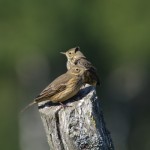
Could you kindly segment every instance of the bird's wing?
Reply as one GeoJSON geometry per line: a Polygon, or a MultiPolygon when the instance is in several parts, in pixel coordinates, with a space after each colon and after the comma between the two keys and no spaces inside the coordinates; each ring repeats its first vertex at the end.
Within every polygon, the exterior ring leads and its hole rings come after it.
{"type": "Polygon", "coordinates": [[[92,64],[92,63],[87,60],[88,59],[82,58],[77,60],[76,60],[75,64],[83,66],[88,69],[95,71],[96,71],[96,69],[92,64]]]}
{"type": "Polygon", "coordinates": [[[38,102],[42,101],[42,100],[50,97],[56,94],[57,92],[57,95],[60,91],[61,92],[66,89],[67,85],[67,83],[71,77],[72,76],[66,76],[66,74],[64,74],[62,75],[57,78],[50,84],[36,97],[35,101],[38,102]]]}
{"type": "Polygon", "coordinates": [[[97,81],[97,85],[101,85],[101,81],[98,75],[97,70],[93,65],[91,65],[93,64],[84,58],[80,58],[82,59],[78,59],[75,63],[78,65],[84,66],[85,68],[89,69],[89,72],[95,75],[93,76],[95,77],[97,81]]]}

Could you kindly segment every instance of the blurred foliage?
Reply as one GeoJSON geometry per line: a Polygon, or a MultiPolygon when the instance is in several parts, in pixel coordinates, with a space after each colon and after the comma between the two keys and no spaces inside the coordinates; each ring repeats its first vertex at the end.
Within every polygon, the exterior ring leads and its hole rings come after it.
{"type": "Polygon", "coordinates": [[[150,96],[149,92],[150,86],[149,74],[150,74],[150,10],[150,2],[146,0],[140,1],[131,0],[121,1],[117,0],[111,1],[101,1],[97,0],[91,1],[72,1],[66,0],[62,1],[34,0],[17,0],[13,1],[7,0],[0,0],[0,71],[0,94],[1,98],[0,115],[1,119],[0,128],[0,143],[1,149],[10,150],[15,150],[19,149],[19,121],[18,116],[20,108],[29,102],[51,81],[66,70],[65,65],[66,59],[58,53],[76,46],[80,46],[82,51],[93,64],[97,67],[103,82],[102,87],[97,89],[99,96],[102,97],[102,101],[104,108],[105,119],[108,127],[111,132],[114,142],[116,150],[150,150],[150,117],[149,100],[150,96]]]}

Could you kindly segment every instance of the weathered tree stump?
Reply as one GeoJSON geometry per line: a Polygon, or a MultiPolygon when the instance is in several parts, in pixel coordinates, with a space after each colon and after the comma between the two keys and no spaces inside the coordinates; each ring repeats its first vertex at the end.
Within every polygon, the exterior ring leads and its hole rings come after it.
{"type": "Polygon", "coordinates": [[[87,85],[77,94],[77,95],[66,102],[63,104],[69,106],[64,108],[59,104],[53,104],[49,102],[45,103],[40,103],[38,104],[39,108],[39,110],[46,133],[50,150],[114,150],[114,147],[111,139],[110,134],[105,125],[100,101],[97,96],[95,88],[91,86],[87,85]]]}

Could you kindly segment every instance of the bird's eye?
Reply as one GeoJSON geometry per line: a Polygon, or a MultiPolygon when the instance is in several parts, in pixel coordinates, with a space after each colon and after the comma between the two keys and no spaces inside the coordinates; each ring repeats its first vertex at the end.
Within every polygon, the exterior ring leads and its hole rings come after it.
{"type": "Polygon", "coordinates": [[[73,53],[69,52],[70,55],[73,53]]]}
{"type": "Polygon", "coordinates": [[[78,67],[77,69],[76,67],[76,71],[79,71],[78,67]]]}

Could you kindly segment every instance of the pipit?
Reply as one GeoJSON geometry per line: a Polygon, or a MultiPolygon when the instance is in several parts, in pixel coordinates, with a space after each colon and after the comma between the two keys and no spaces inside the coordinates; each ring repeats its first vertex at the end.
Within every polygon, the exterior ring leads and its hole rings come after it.
{"type": "Polygon", "coordinates": [[[62,104],[61,102],[65,101],[74,96],[77,94],[84,83],[84,74],[87,69],[81,66],[74,66],[65,73],[58,77],[43,90],[34,100],[34,101],[24,108],[21,112],[22,112],[31,106],[37,103],[44,101],[50,101],[54,103],[58,103],[62,104]]]}
{"type": "Polygon", "coordinates": [[[72,48],[65,52],[60,52],[65,55],[66,55],[67,59],[67,63],[66,65],[68,70],[72,68],[72,66],[76,65],[77,66],[81,66],[86,68],[87,70],[84,75],[84,83],[87,83],[94,86],[99,85],[100,85],[100,80],[97,73],[97,69],[93,66],[91,62],[89,62],[80,50],[80,48],[78,47],[74,47],[76,48],[72,48]]]}

